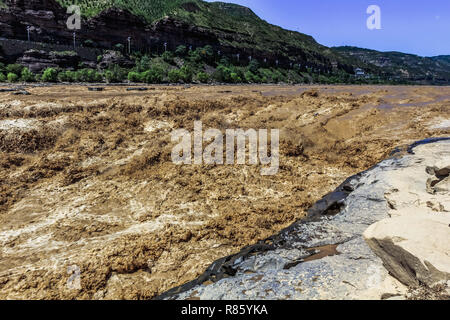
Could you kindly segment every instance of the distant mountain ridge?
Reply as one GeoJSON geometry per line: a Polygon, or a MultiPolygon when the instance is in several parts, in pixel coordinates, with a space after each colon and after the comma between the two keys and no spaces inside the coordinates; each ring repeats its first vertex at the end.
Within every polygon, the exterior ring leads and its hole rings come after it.
{"type": "Polygon", "coordinates": [[[448,81],[450,78],[450,56],[423,57],[416,55],[392,51],[388,52],[382,52],[374,50],[361,48],[350,46],[332,47],[332,49],[336,52],[350,59],[353,59],[357,65],[359,60],[359,65],[382,75],[395,78],[407,78],[413,81],[448,81]]]}

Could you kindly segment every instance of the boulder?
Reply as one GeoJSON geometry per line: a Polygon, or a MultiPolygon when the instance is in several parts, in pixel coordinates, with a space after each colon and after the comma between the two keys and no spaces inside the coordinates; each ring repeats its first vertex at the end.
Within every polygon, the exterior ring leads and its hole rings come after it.
{"type": "Polygon", "coordinates": [[[405,285],[412,287],[417,287],[422,284],[432,287],[441,281],[450,281],[450,215],[439,213],[414,213],[414,214],[385,219],[372,225],[364,232],[364,236],[370,248],[381,258],[386,269],[396,278],[405,285]]]}
{"type": "Polygon", "coordinates": [[[84,68],[96,69],[97,68],[97,64],[95,62],[89,61],[84,61],[81,63],[81,67],[84,68]]]}
{"type": "Polygon", "coordinates": [[[39,50],[29,50],[24,53],[22,57],[17,60],[17,64],[18,63],[28,68],[32,73],[38,73],[46,69],[51,67],[55,68],[59,66],[56,63],[52,62],[48,52],[43,51],[39,50]]]}
{"type": "Polygon", "coordinates": [[[75,69],[78,65],[80,61],[80,57],[74,52],[69,51],[59,52],[48,52],[41,50],[30,49],[24,52],[23,56],[17,60],[17,64],[18,63],[30,69],[34,73],[38,73],[50,67],[56,68],[58,67],[66,69],[75,69]]]}
{"type": "Polygon", "coordinates": [[[117,65],[121,67],[128,68],[134,67],[134,63],[123,55],[123,54],[117,51],[115,51],[109,50],[111,51],[106,51],[102,57],[101,61],[99,63],[99,67],[103,69],[105,69],[113,65],[117,65]]]}
{"type": "Polygon", "coordinates": [[[425,172],[431,176],[431,177],[427,179],[426,185],[426,189],[428,193],[433,194],[439,193],[448,194],[450,191],[450,176],[449,178],[450,170],[450,166],[441,166],[427,167],[425,172]]]}
{"type": "Polygon", "coordinates": [[[364,237],[370,247],[383,261],[384,266],[394,277],[407,286],[416,288],[422,285],[432,288],[440,282],[450,280],[450,200],[449,155],[448,142],[442,142],[440,148],[431,149],[432,144],[418,147],[416,153],[419,164],[432,163],[432,166],[425,166],[423,171],[419,166],[407,166],[401,171],[396,171],[390,177],[390,190],[384,194],[390,206],[390,218],[382,220],[370,226],[364,233],[364,237]]]}
{"type": "Polygon", "coordinates": [[[446,194],[450,194],[450,177],[447,177],[435,184],[434,189],[436,193],[441,194],[439,193],[446,194]]]}
{"type": "Polygon", "coordinates": [[[51,61],[56,64],[61,68],[68,69],[73,69],[77,68],[80,63],[81,59],[79,55],[76,52],[72,51],[53,51],[49,53],[49,54],[51,61]]]}
{"type": "Polygon", "coordinates": [[[445,177],[450,175],[450,165],[447,166],[436,170],[435,171],[436,176],[441,176],[445,177]]]}

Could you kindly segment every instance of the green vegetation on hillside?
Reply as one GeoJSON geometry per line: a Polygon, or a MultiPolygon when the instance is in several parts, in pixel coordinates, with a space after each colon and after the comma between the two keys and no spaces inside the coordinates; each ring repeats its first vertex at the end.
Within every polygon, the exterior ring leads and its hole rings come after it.
{"type": "MultiPolygon", "coordinates": [[[[173,52],[167,51],[160,55],[148,55],[136,52],[130,57],[134,62],[135,67],[128,69],[123,68],[117,65],[110,65],[106,70],[86,68],[82,63],[76,70],[67,70],[55,68],[48,68],[39,74],[32,74],[30,70],[18,64],[4,65],[0,63],[0,82],[33,82],[37,81],[46,82],[76,82],[97,83],[101,82],[116,83],[127,81],[135,83],[234,83],[274,83],[307,84],[313,83],[328,84],[348,83],[361,84],[371,84],[392,83],[376,78],[359,78],[338,70],[328,73],[319,73],[311,68],[302,69],[297,66],[289,69],[276,67],[253,59],[245,65],[237,64],[226,57],[217,58],[210,45],[193,50],[189,50],[184,46],[180,46],[173,52]]],[[[103,56],[98,56],[100,62],[103,56]]]]}
{"type": "Polygon", "coordinates": [[[443,55],[439,56],[431,57],[431,59],[435,62],[438,67],[445,68],[448,70],[450,70],[450,55],[443,55]]]}
{"type": "MultiPolygon", "coordinates": [[[[184,3],[189,1],[187,0],[57,0],[63,7],[67,7],[71,5],[76,5],[80,6],[83,15],[89,18],[97,15],[102,11],[109,8],[114,7],[127,10],[136,15],[142,18],[149,23],[150,23],[170,13],[179,8],[184,3]]],[[[191,1],[198,1],[196,0],[188,0],[191,1]]]]}
{"type": "MultiPolygon", "coordinates": [[[[74,4],[79,5],[85,18],[94,17],[104,10],[114,7],[127,10],[149,24],[154,23],[167,16],[194,26],[205,28],[216,34],[221,44],[234,52],[233,56],[228,56],[229,65],[221,63],[222,69],[217,65],[222,56],[216,52],[206,60],[196,50],[189,53],[195,55],[187,57],[182,55],[188,55],[186,47],[182,50],[178,48],[173,57],[165,56],[158,57],[168,70],[161,77],[154,75],[160,73],[160,68],[135,72],[129,78],[136,80],[176,82],[178,81],[189,82],[193,79],[200,82],[209,82],[212,76],[201,67],[206,65],[221,72],[226,82],[277,82],[279,78],[281,82],[311,81],[323,83],[346,82],[378,82],[445,84],[450,83],[450,56],[424,57],[396,52],[384,52],[347,46],[331,48],[320,45],[310,36],[298,32],[286,30],[268,23],[260,18],[250,9],[239,5],[221,2],[207,2],[200,0],[55,0],[65,7],[74,4]],[[247,70],[245,65],[252,61],[251,54],[269,56],[271,61],[259,61],[261,70],[283,70],[289,65],[289,71],[271,77],[266,71],[254,70],[247,70]],[[357,77],[352,76],[356,67],[363,69],[364,75],[357,77]],[[193,75],[183,65],[186,61],[193,75]],[[145,76],[137,73],[148,72],[145,76]],[[297,73],[299,78],[291,75],[297,73]]],[[[116,72],[111,71],[102,77],[119,82],[123,77],[116,72]]],[[[123,51],[123,44],[111,44],[116,50],[123,51]]],[[[86,47],[92,46],[92,40],[84,40],[86,47]]],[[[61,77],[70,79],[72,74],[61,77]]],[[[0,0],[0,7],[5,1],[0,0]]]]}
{"type": "Polygon", "coordinates": [[[148,23],[153,23],[167,15],[190,24],[218,31],[225,31],[239,34],[240,41],[232,42],[221,38],[222,44],[240,49],[249,49],[274,54],[280,57],[288,58],[294,61],[297,57],[316,65],[329,65],[333,60],[345,64],[345,60],[326,47],[319,44],[310,36],[298,32],[286,30],[280,27],[272,25],[261,19],[248,8],[239,5],[220,2],[207,2],[199,0],[69,0],[56,0],[65,7],[74,4],[80,5],[83,15],[88,18],[94,16],[107,8],[114,7],[125,9],[141,18],[148,23]],[[288,53],[288,47],[290,51],[291,58],[288,53]]]}

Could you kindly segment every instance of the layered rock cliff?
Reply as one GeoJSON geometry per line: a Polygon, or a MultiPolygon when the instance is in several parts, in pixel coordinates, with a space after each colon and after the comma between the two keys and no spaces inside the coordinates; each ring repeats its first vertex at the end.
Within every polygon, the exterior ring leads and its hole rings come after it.
{"type": "MultiPolygon", "coordinates": [[[[175,15],[167,16],[150,23],[124,9],[111,7],[88,19],[83,17],[80,30],[76,30],[76,46],[87,45],[106,49],[110,49],[119,43],[126,47],[130,36],[132,50],[137,50],[161,53],[165,48],[173,50],[179,45],[196,47],[211,45],[217,54],[220,50],[220,55],[235,56],[239,53],[243,62],[247,62],[247,57],[252,57],[282,66],[288,66],[294,63],[325,71],[337,66],[350,72],[354,69],[340,56],[330,52],[327,47],[321,46],[311,37],[295,32],[289,32],[278,27],[272,26],[256,17],[251,18],[259,25],[260,32],[254,33],[220,26],[213,28],[190,22],[175,15]],[[274,29],[279,36],[269,37],[264,30],[274,29]]],[[[30,1],[16,0],[6,0],[7,7],[0,10],[0,35],[5,38],[28,40],[28,26],[31,41],[73,45],[73,31],[68,29],[66,23],[69,16],[64,8],[54,0],[34,0],[30,1]]],[[[184,9],[188,12],[194,10],[186,3],[184,9]]]]}

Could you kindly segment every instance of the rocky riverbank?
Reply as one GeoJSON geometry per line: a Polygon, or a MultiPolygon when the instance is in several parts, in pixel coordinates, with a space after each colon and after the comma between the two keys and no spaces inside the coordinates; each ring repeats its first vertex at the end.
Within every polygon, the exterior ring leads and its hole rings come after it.
{"type": "Polygon", "coordinates": [[[391,158],[358,175],[351,177],[335,190],[320,201],[309,212],[309,216],[277,234],[253,246],[245,248],[238,254],[218,260],[201,276],[192,282],[161,295],[160,299],[417,299],[428,298],[433,299],[450,298],[450,177],[450,139],[437,139],[409,148],[406,154],[399,151],[391,158]]]}

